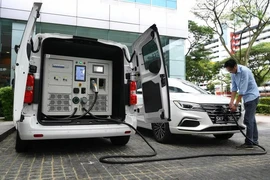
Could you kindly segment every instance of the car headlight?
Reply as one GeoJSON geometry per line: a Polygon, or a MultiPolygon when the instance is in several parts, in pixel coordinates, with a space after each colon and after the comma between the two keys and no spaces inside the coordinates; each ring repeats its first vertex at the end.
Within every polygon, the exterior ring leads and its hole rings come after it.
{"type": "Polygon", "coordinates": [[[173,101],[176,106],[180,109],[185,110],[200,111],[205,111],[201,106],[200,104],[189,102],[185,102],[176,100],[174,101],[173,101]]]}

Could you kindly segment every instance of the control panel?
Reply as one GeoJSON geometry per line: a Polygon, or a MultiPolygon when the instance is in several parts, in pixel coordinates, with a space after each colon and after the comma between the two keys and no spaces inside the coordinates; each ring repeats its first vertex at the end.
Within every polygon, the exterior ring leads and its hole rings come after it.
{"type": "Polygon", "coordinates": [[[93,82],[97,83],[98,94],[96,102],[90,112],[95,115],[111,115],[112,109],[112,62],[110,61],[97,59],[83,58],[46,54],[45,57],[43,77],[42,113],[49,115],[71,115],[76,108],[77,110],[75,115],[81,115],[86,111],[83,109],[88,109],[92,104],[95,98],[95,94],[93,90],[93,82]]]}

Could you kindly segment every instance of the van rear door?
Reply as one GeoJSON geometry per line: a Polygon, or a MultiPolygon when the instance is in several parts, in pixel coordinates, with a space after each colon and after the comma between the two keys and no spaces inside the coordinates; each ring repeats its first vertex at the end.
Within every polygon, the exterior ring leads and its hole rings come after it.
{"type": "Polygon", "coordinates": [[[144,121],[147,123],[159,123],[166,122],[170,121],[170,108],[168,84],[168,77],[165,65],[164,57],[162,47],[161,47],[159,34],[156,25],[154,24],[143,33],[134,43],[132,48],[132,52],[135,53],[133,57],[132,62],[135,67],[139,71],[140,75],[140,79],[142,87],[143,98],[144,110],[144,121]]]}
{"type": "Polygon", "coordinates": [[[14,92],[13,113],[13,118],[14,124],[16,127],[16,122],[20,120],[21,116],[21,113],[23,108],[25,91],[27,78],[29,70],[29,60],[31,52],[31,45],[30,41],[33,34],[33,32],[36,20],[39,16],[39,13],[42,3],[34,3],[34,4],[30,13],[29,18],[24,31],[20,45],[17,55],[16,63],[15,68],[15,77],[14,92]]]}

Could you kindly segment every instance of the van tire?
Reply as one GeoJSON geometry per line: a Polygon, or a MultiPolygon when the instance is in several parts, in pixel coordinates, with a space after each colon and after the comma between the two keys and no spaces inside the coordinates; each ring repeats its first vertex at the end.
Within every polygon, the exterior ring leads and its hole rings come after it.
{"type": "Polygon", "coordinates": [[[216,139],[223,140],[227,140],[231,138],[234,134],[232,133],[228,134],[214,134],[214,136],[216,139]]]}
{"type": "Polygon", "coordinates": [[[22,140],[20,137],[18,130],[17,129],[16,144],[15,146],[16,152],[20,153],[21,152],[26,152],[27,150],[28,145],[28,141],[22,140]]]}
{"type": "Polygon", "coordinates": [[[152,130],[154,137],[155,138],[157,142],[162,143],[168,143],[171,139],[172,135],[169,128],[169,123],[152,123],[152,130]]]}
{"type": "Polygon", "coordinates": [[[119,136],[117,137],[111,137],[110,140],[113,145],[122,146],[126,145],[129,141],[130,137],[131,136],[119,136]]]}

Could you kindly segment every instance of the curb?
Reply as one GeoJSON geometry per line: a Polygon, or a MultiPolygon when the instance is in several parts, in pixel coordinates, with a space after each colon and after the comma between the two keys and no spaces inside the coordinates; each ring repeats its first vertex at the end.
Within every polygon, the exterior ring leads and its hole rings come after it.
{"type": "Polygon", "coordinates": [[[13,127],[3,133],[1,134],[0,135],[0,143],[2,141],[8,136],[13,133],[16,129],[17,128],[13,127]]]}

